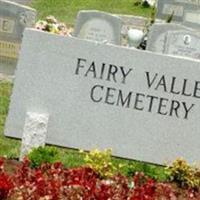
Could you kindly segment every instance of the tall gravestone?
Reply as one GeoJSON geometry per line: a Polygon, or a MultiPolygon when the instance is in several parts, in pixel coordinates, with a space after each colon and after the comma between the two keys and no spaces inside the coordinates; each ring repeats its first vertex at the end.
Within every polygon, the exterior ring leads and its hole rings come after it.
{"type": "Polygon", "coordinates": [[[132,49],[111,45],[102,44],[70,37],[57,36],[28,28],[25,33],[13,90],[5,132],[6,136],[21,138],[26,136],[22,134],[34,134],[35,127],[40,134],[41,142],[46,137],[46,143],[75,148],[89,150],[93,148],[112,148],[114,155],[161,164],[179,157],[183,157],[191,162],[200,159],[199,149],[200,145],[199,123],[200,113],[200,62],[191,60],[156,54],[151,52],[132,49]]]}
{"type": "Polygon", "coordinates": [[[19,54],[21,41],[23,36],[23,32],[26,26],[27,27],[33,27],[36,19],[36,11],[33,9],[15,3],[4,0],[0,0],[0,73],[4,73],[9,75],[13,75],[15,70],[19,54]]]}
{"type": "Polygon", "coordinates": [[[199,19],[200,13],[199,15],[200,5],[200,1],[198,0],[158,0],[157,14],[157,18],[163,19],[167,19],[169,16],[173,14],[173,21],[180,23],[185,23],[189,26],[193,27],[197,27],[199,24],[199,19]]]}
{"type": "Polygon", "coordinates": [[[99,11],[80,11],[78,14],[77,18],[74,32],[74,36],[78,37],[78,38],[90,40],[100,42],[106,42],[118,45],[120,45],[121,41],[121,36],[122,22],[120,18],[120,17],[115,16],[108,13],[103,12],[99,11]]]}

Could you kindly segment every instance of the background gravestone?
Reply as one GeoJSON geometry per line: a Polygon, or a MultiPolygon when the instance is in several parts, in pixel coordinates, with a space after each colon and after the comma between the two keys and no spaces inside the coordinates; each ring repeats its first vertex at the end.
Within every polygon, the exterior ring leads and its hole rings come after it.
{"type": "Polygon", "coordinates": [[[166,38],[167,36],[168,31],[181,31],[179,30],[185,31],[189,31],[193,32],[193,30],[186,27],[182,25],[171,23],[160,23],[155,24],[151,27],[149,32],[148,35],[147,46],[147,50],[159,53],[164,53],[165,51],[166,38]]]}
{"type": "MultiPolygon", "coordinates": [[[[180,23],[184,22],[185,18],[184,16],[185,11],[190,10],[188,11],[194,12],[199,11],[200,7],[200,1],[198,0],[158,0],[157,14],[157,18],[164,19],[165,19],[169,16],[174,12],[173,21],[179,22],[180,23]]],[[[197,21],[194,16],[193,21],[195,24],[197,21]]],[[[187,24],[190,25],[190,23],[187,24]]]]}
{"type": "Polygon", "coordinates": [[[184,15],[183,24],[187,26],[189,26],[196,29],[200,30],[200,8],[197,10],[186,10],[184,11],[184,15]]]}
{"type": "Polygon", "coordinates": [[[200,34],[195,33],[197,32],[185,31],[169,31],[166,36],[166,40],[164,52],[166,54],[181,56],[194,58],[195,59],[199,59],[200,61],[200,34]]]}
{"type": "Polygon", "coordinates": [[[20,48],[20,46],[23,34],[25,27],[33,27],[35,22],[36,16],[36,11],[33,9],[11,2],[3,0],[0,0],[0,73],[4,73],[9,75],[13,75],[15,70],[20,48]]]}
{"type": "Polygon", "coordinates": [[[156,54],[150,52],[110,45],[102,44],[70,37],[62,37],[28,28],[25,32],[14,86],[8,116],[6,123],[5,135],[11,137],[22,138],[24,128],[29,131],[28,123],[25,124],[27,113],[33,113],[49,117],[47,126],[42,126],[46,136],[46,143],[62,146],[87,150],[95,148],[112,148],[114,155],[129,158],[162,164],[167,161],[182,157],[192,162],[200,159],[199,149],[200,145],[199,123],[200,113],[200,62],[175,57],[156,54]]]}
{"type": "Polygon", "coordinates": [[[80,11],[78,14],[76,23],[75,27],[74,36],[78,37],[79,38],[101,42],[107,41],[109,43],[120,45],[121,39],[121,34],[122,22],[120,18],[116,16],[104,12],[96,11],[80,11]]]}

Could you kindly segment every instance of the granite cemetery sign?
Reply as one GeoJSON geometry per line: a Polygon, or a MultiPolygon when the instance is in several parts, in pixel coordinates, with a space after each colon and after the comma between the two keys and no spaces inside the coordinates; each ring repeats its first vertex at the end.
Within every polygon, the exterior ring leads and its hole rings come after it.
{"type": "Polygon", "coordinates": [[[182,23],[186,21],[188,24],[189,25],[199,24],[198,18],[199,20],[200,1],[198,0],[158,0],[158,6],[157,17],[161,19],[165,19],[169,16],[173,14],[173,21],[179,22],[182,23]]]}
{"type": "Polygon", "coordinates": [[[74,33],[74,36],[84,39],[97,41],[98,42],[102,42],[106,41],[109,43],[120,45],[121,39],[121,35],[122,23],[121,18],[104,12],[96,11],[80,11],[78,15],[74,33]]]}
{"type": "Polygon", "coordinates": [[[92,148],[112,148],[115,155],[123,157],[152,162],[159,163],[182,156],[191,162],[200,159],[199,151],[200,145],[199,123],[200,113],[200,62],[157,54],[150,52],[102,44],[70,37],[56,36],[28,28],[25,32],[13,92],[4,135],[12,137],[21,138],[27,113],[33,113],[44,114],[47,125],[47,131],[46,142],[57,145],[88,150],[92,148]]]}
{"type": "Polygon", "coordinates": [[[35,22],[36,14],[35,10],[15,3],[3,0],[0,0],[0,73],[4,73],[9,74],[13,76],[16,65],[18,57],[22,35],[25,28],[26,27],[31,27],[33,26],[35,22]]]}

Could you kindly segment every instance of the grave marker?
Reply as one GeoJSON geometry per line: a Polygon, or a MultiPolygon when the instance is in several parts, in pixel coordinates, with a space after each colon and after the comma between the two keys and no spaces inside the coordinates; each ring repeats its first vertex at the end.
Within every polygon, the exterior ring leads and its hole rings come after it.
{"type": "Polygon", "coordinates": [[[75,28],[74,35],[75,36],[82,39],[92,40],[93,41],[102,42],[106,41],[113,44],[120,45],[121,39],[121,34],[122,22],[120,18],[116,16],[104,12],[96,11],[80,11],[77,17],[77,20],[75,28]]]}
{"type": "MultiPolygon", "coordinates": [[[[167,17],[173,14],[173,21],[177,22],[182,23],[186,20],[188,16],[187,11],[195,12],[200,10],[200,1],[198,0],[158,0],[157,15],[158,18],[163,19],[167,19],[167,17]],[[186,15],[185,13],[186,11],[186,15]]],[[[193,20],[194,23],[198,22],[195,20],[193,20]]],[[[190,25],[190,23],[187,24],[190,25]]]]}
{"type": "Polygon", "coordinates": [[[198,30],[200,30],[200,7],[198,11],[190,10],[185,10],[184,15],[183,24],[190,27],[194,28],[198,30]]]}
{"type": "Polygon", "coordinates": [[[147,46],[147,50],[159,53],[164,53],[165,51],[166,37],[168,32],[171,31],[192,31],[192,29],[190,29],[182,25],[171,23],[158,23],[156,24],[155,24],[151,27],[148,35],[147,46]]]}
{"type": "Polygon", "coordinates": [[[14,75],[14,73],[19,53],[22,36],[24,31],[25,27],[31,27],[34,25],[36,17],[36,11],[33,9],[11,2],[4,0],[0,0],[0,73],[4,73],[10,75],[14,75]]]}
{"type": "Polygon", "coordinates": [[[162,164],[166,161],[173,160],[178,157],[183,157],[189,161],[193,162],[200,159],[199,149],[200,145],[199,123],[200,113],[200,62],[152,53],[150,52],[97,43],[70,37],[57,36],[31,29],[26,29],[24,37],[18,67],[5,130],[5,135],[17,138],[22,138],[27,113],[32,113],[49,116],[47,130],[46,143],[62,146],[87,150],[94,148],[112,148],[115,155],[122,157],[162,164]]]}
{"type": "Polygon", "coordinates": [[[197,32],[185,31],[169,31],[166,36],[166,42],[165,46],[164,53],[174,55],[188,57],[200,60],[200,34],[195,33],[197,32]]]}

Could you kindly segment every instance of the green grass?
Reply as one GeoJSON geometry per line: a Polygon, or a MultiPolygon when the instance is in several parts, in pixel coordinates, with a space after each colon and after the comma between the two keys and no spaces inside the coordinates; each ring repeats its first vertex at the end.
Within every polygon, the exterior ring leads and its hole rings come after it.
{"type": "Polygon", "coordinates": [[[119,14],[125,14],[142,16],[149,17],[151,13],[151,9],[147,8],[143,8],[142,6],[137,6],[133,4],[139,0],[34,0],[31,6],[35,8],[38,12],[38,18],[43,20],[46,16],[50,15],[54,15],[59,20],[71,25],[74,24],[76,16],[79,10],[98,10],[119,14]]]}
{"type": "Polygon", "coordinates": [[[8,112],[8,108],[9,104],[11,91],[12,87],[12,84],[7,82],[2,82],[1,80],[0,85],[0,155],[2,156],[6,155],[10,157],[17,157],[19,154],[19,145],[20,147],[19,141],[18,141],[11,139],[6,138],[3,134],[6,117],[8,112]]]}
{"type": "MultiPolygon", "coordinates": [[[[139,7],[141,6],[134,6],[134,0],[33,0],[32,6],[37,9],[38,13],[38,18],[44,18],[49,15],[53,15],[60,20],[68,24],[73,24],[76,17],[78,11],[82,9],[92,9],[101,10],[109,12],[116,13],[136,15],[149,16],[151,11],[150,9],[139,7]]],[[[0,81],[0,157],[5,155],[10,158],[15,158],[19,157],[20,145],[21,145],[20,141],[8,138],[3,135],[6,117],[8,112],[8,109],[12,87],[12,83],[4,82],[0,81]]],[[[139,162],[126,160],[122,159],[114,158],[112,162],[118,163],[122,163],[126,165],[126,166],[123,170],[124,173],[129,174],[136,171],[142,171],[149,175],[161,180],[165,179],[164,168],[156,166],[139,162]]],[[[63,148],[58,148],[63,163],[68,167],[73,167],[82,165],[84,162],[83,155],[77,151],[69,149],[63,148]]]]}

